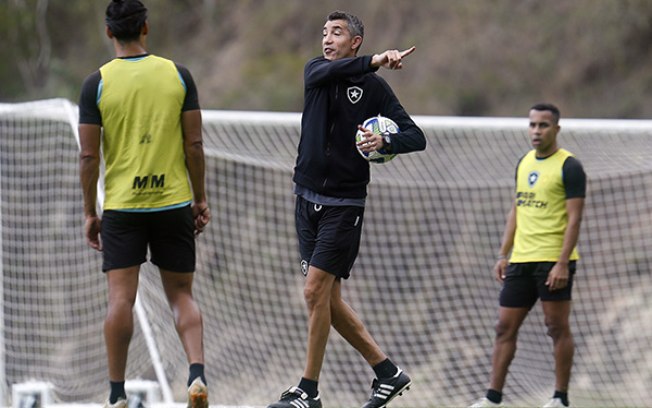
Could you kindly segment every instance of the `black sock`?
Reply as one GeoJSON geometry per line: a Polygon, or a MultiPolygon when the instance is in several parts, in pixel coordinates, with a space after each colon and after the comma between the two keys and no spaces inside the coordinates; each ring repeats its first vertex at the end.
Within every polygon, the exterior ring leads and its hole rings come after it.
{"type": "Polygon", "coordinates": [[[113,404],[116,403],[119,398],[126,399],[126,394],[124,386],[125,381],[117,382],[110,381],[110,390],[109,403],[113,404]]]}
{"type": "Polygon", "coordinates": [[[499,404],[502,400],[502,392],[492,389],[488,389],[486,394],[486,398],[492,402],[499,404]]]}
{"type": "Polygon", "coordinates": [[[398,371],[398,367],[387,358],[383,361],[372,367],[374,371],[377,378],[389,378],[394,376],[398,371]]]}
{"type": "Polygon", "coordinates": [[[311,398],[315,398],[318,394],[318,381],[307,379],[303,377],[302,377],[299,383],[298,387],[302,390],[311,398]]]}
{"type": "Polygon", "coordinates": [[[189,369],[188,386],[198,377],[200,377],[200,378],[205,385],[207,385],[207,383],[204,374],[204,365],[199,363],[194,363],[190,365],[189,369]]]}
{"type": "Polygon", "coordinates": [[[556,390],[553,396],[553,398],[559,398],[564,406],[569,406],[568,393],[569,392],[556,391],[558,390],[556,390]]]}

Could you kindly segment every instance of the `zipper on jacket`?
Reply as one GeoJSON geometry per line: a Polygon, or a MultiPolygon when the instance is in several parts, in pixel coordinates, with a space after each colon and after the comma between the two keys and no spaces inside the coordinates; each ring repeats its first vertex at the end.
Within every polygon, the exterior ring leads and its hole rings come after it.
{"type": "MultiPolygon", "coordinates": [[[[334,112],[329,111],[328,113],[331,120],[330,127],[328,135],[328,140],[327,140],[324,154],[328,157],[331,155],[331,141],[333,137],[335,125],[335,121],[332,117],[334,112]]],[[[335,85],[335,92],[334,99],[335,103],[334,106],[338,105],[337,104],[339,92],[339,85],[335,85]]],[[[322,187],[326,187],[328,180],[328,176],[323,179],[322,187]]],[[[328,174],[328,170],[327,173],[328,174]]]]}
{"type": "MultiPolygon", "coordinates": [[[[329,132],[329,135],[326,146],[325,153],[326,156],[330,156],[331,152],[331,139],[332,141],[335,126],[335,122],[333,118],[333,111],[329,111],[328,113],[331,120],[329,132]]],[[[334,103],[335,101],[334,106],[338,105],[337,104],[339,91],[339,87],[337,84],[335,87],[334,103]]]]}
{"type": "Polygon", "coordinates": [[[333,135],[335,126],[335,122],[333,120],[330,125],[329,134],[328,141],[327,139],[325,150],[325,154],[327,157],[331,155],[331,142],[333,135]]]}

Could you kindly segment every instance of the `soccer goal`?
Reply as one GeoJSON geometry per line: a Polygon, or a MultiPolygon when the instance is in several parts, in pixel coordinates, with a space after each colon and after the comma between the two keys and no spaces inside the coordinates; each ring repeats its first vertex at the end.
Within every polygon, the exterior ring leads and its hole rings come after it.
{"type": "MultiPolygon", "coordinates": [[[[530,148],[524,118],[414,117],[429,139],[426,151],[400,156],[386,164],[373,164],[361,250],[350,279],[343,286],[344,293],[386,352],[413,377],[413,388],[391,406],[398,407],[464,406],[482,395],[487,385],[499,287],[491,275],[513,189],[515,163],[530,148]]],[[[209,201],[214,219],[199,240],[195,294],[204,315],[207,374],[213,406],[266,406],[301,377],[305,352],[306,316],[294,223],[294,202],[291,179],[299,134],[300,114],[289,113],[203,111],[209,201]]],[[[98,404],[107,397],[107,372],[102,330],[106,301],[106,284],[99,255],[84,243],[81,192],[78,179],[77,106],[59,99],[20,104],[0,104],[0,326],[0,405],[12,405],[11,390],[27,383],[47,384],[53,404],[98,404]]],[[[577,347],[570,395],[575,406],[641,406],[652,399],[652,262],[652,160],[652,121],[561,120],[560,144],[577,155],[588,175],[588,193],[579,246],[581,256],[576,277],[572,323],[577,347]]],[[[145,264],[140,275],[138,321],[130,349],[128,379],[158,385],[161,404],[185,401],[187,366],[155,268],[145,264]]],[[[537,304],[521,330],[518,349],[505,388],[506,404],[535,406],[550,398],[554,386],[552,348],[537,304]]],[[[367,399],[373,372],[336,332],[332,330],[320,383],[324,406],[336,407],[359,406],[367,399]]]]}

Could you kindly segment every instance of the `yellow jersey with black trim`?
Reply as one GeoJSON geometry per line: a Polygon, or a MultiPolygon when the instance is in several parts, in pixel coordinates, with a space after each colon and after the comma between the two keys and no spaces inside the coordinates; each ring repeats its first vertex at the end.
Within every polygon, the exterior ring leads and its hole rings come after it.
{"type": "MultiPolygon", "coordinates": [[[[535,150],[530,151],[523,157],[518,165],[516,173],[516,190],[515,199],[516,221],[516,230],[513,250],[510,259],[510,263],[543,262],[555,262],[559,259],[568,222],[566,206],[566,191],[563,179],[563,167],[566,160],[574,155],[568,151],[560,148],[552,155],[542,159],[537,158],[535,150]]],[[[578,248],[574,248],[569,259],[574,260],[579,259],[578,248]]]]}
{"type": "Polygon", "coordinates": [[[185,163],[181,117],[186,91],[174,62],[154,55],[148,55],[141,58],[129,59],[114,59],[101,67],[101,90],[98,106],[101,113],[103,130],[102,149],[105,166],[105,188],[104,210],[160,208],[191,201],[192,196],[185,163]]]}

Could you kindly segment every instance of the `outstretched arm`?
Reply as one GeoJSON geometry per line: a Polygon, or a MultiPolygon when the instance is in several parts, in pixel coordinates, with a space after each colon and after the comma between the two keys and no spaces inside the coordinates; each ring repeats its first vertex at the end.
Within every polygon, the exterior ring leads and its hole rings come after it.
{"type": "Polygon", "coordinates": [[[371,67],[377,68],[381,67],[392,70],[402,69],[402,59],[408,56],[416,50],[416,46],[412,46],[412,47],[403,51],[393,50],[388,50],[380,54],[373,55],[370,64],[371,67]]]}
{"type": "MultiPolygon", "coordinates": [[[[410,116],[405,110],[389,85],[380,77],[377,78],[385,86],[387,98],[385,98],[383,107],[380,113],[394,120],[399,127],[400,131],[398,135],[391,134],[385,137],[380,135],[375,135],[370,132],[365,135],[365,140],[368,144],[360,147],[369,151],[383,149],[387,152],[397,154],[407,153],[424,150],[427,143],[423,130],[418,127],[410,116]]],[[[415,51],[416,47],[412,47],[403,51],[389,50],[373,56],[370,66],[376,64],[375,69],[382,66],[388,69],[402,69],[402,59],[415,51]]]]}

